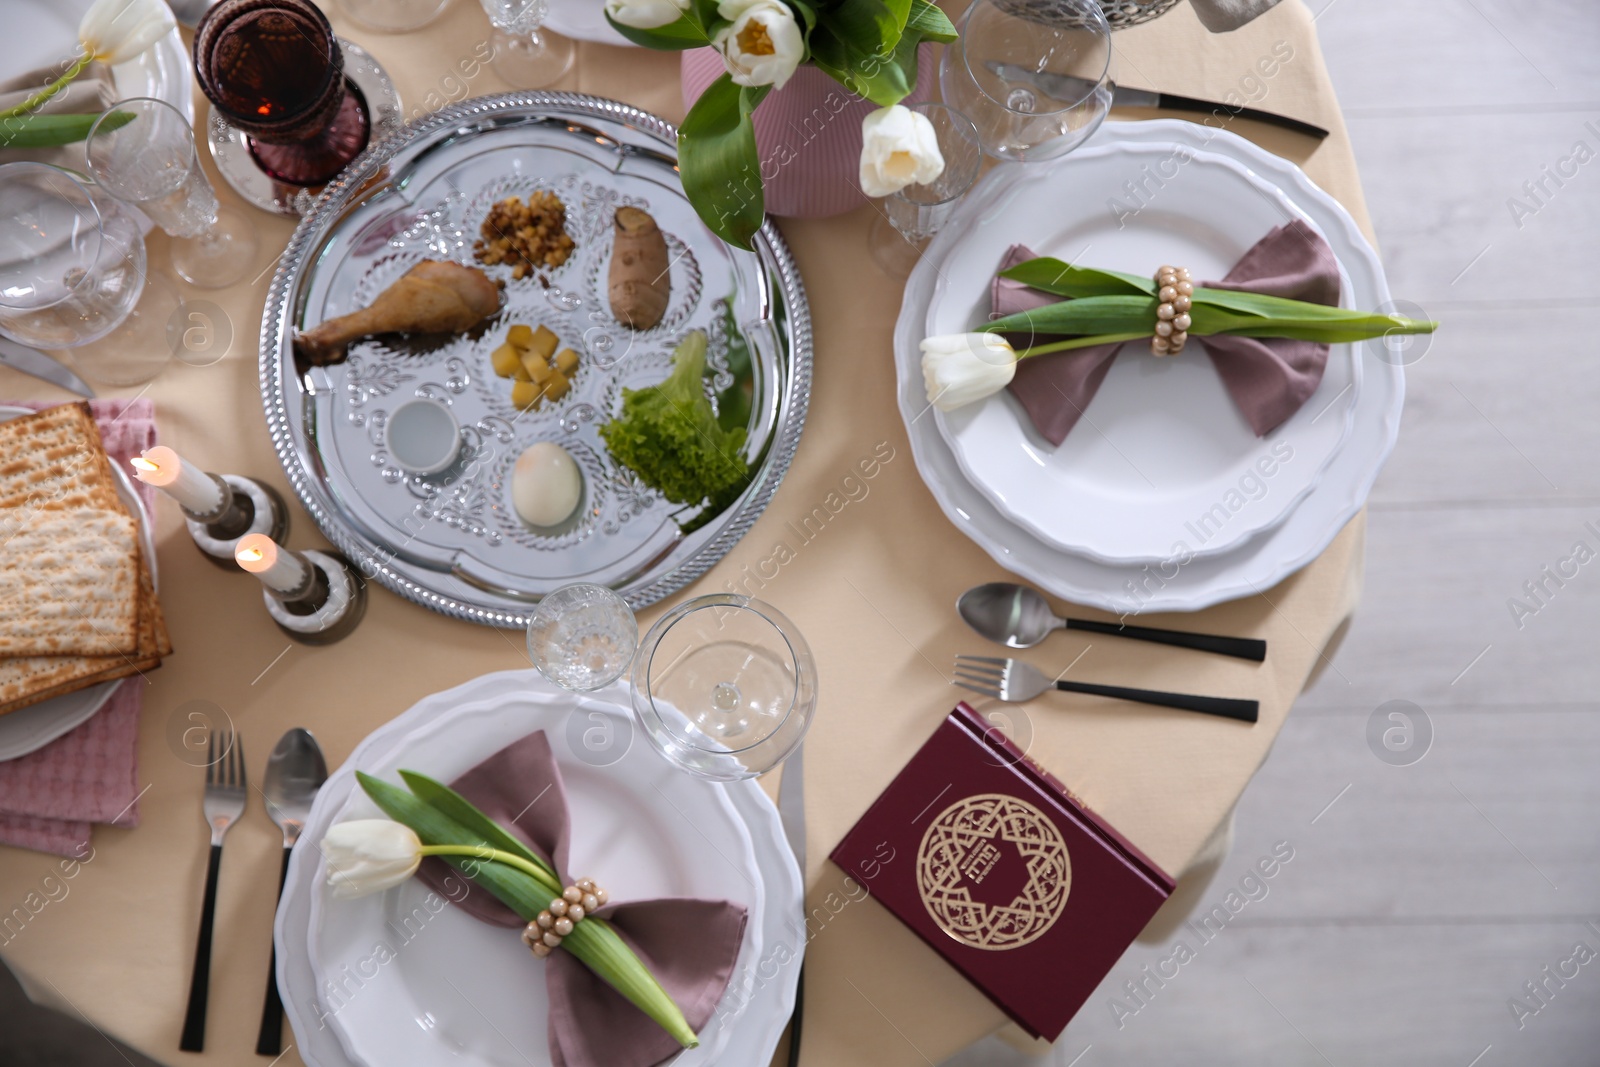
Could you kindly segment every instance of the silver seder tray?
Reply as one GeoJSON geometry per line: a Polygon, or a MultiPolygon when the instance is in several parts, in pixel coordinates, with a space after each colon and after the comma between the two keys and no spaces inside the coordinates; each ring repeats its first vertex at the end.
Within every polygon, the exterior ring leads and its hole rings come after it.
{"type": "Polygon", "coordinates": [[[369,576],[403,597],[449,615],[493,626],[522,627],[541,595],[576,580],[614,587],[636,608],[661,599],[698,577],[728,552],[764,510],[793,458],[808,406],[812,358],[810,315],[791,255],[770,222],[757,235],[754,254],[729,247],[703,226],[685,197],[675,168],[675,129],[648,113],[614,101],[569,93],[523,92],[468,100],[416,121],[354,160],[300,223],[273,278],[262,322],[260,374],[269,431],[293,489],[325,535],[369,576]],[[418,261],[432,258],[469,264],[482,219],[493,202],[543,188],[562,199],[576,248],[563,266],[513,282],[506,266],[483,268],[505,284],[504,309],[469,336],[371,338],[351,344],[345,363],[296,370],[293,332],[364,306],[418,261]],[[696,327],[707,332],[713,394],[744,378],[751,396],[747,457],[754,468],[750,486],[732,506],[698,524],[613,461],[596,431],[620,409],[621,389],[653,385],[667,376],[676,342],[696,327]],[[670,304],[661,324],[635,333],[612,318],[606,295],[613,212],[620,205],[638,205],[656,218],[672,258],[670,304]],[[489,356],[513,323],[548,326],[582,361],[568,396],[521,414],[510,402],[510,383],[494,375],[489,356]],[[584,499],[576,516],[554,531],[523,524],[510,503],[510,468],[523,448],[546,439],[565,446],[584,472],[584,499]],[[392,462],[384,442],[387,412],[414,395],[447,401],[463,429],[461,458],[437,476],[407,475],[392,462]]]}

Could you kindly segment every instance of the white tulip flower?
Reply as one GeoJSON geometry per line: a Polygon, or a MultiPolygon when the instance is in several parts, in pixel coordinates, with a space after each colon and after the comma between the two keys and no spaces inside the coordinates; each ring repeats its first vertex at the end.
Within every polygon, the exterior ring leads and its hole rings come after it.
{"type": "Polygon", "coordinates": [[[862,121],[863,144],[860,165],[860,182],[863,192],[870,197],[888,196],[910,185],[930,183],[942,173],[945,165],[934,128],[928,117],[905,106],[897,104],[870,112],[862,121]]]}
{"type": "Polygon", "coordinates": [[[940,410],[951,411],[991,395],[1006,387],[1013,378],[1018,357],[1010,344],[997,333],[981,332],[930,337],[921,342],[921,363],[928,401],[940,410]]]}
{"type": "Polygon", "coordinates": [[[768,85],[781,89],[796,70],[804,55],[804,43],[800,28],[791,10],[779,0],[723,0],[718,7],[718,15],[733,22],[717,33],[713,43],[722,52],[727,70],[735,84],[754,87],[768,85]]]}
{"type": "Polygon", "coordinates": [[[616,23],[630,27],[644,30],[660,28],[678,20],[689,9],[689,0],[605,0],[605,13],[616,23]]]}
{"type": "Polygon", "coordinates": [[[133,59],[170,32],[175,26],[174,16],[166,0],[96,0],[83,15],[79,28],[79,39],[87,56],[95,60],[114,65],[133,59]]]}
{"type": "Polygon", "coordinates": [[[416,872],[421,861],[421,843],[415,832],[401,823],[385,819],[347,821],[336,824],[327,831],[321,843],[321,850],[328,863],[327,883],[335,899],[351,899],[382,891],[405,882],[416,872]]]}

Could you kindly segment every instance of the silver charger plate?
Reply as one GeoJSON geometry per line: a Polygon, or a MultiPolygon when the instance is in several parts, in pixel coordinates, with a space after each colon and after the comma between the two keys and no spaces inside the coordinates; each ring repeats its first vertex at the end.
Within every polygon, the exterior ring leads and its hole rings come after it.
{"type": "Polygon", "coordinates": [[[729,247],[703,226],[685,197],[676,170],[676,131],[665,121],[623,103],[571,93],[523,92],[474,99],[440,110],[373,146],[330,185],[298,227],[276,271],[263,316],[259,369],[269,431],[294,490],[324,534],[368,576],[407,599],[460,619],[520,628],[541,596],[577,579],[609,585],[637,608],[663,598],[704,573],[740,539],[766,507],[794,456],[809,401],[812,353],[809,313],[798,273],[780,236],[768,222],[748,252],[729,247]],[[293,333],[363,306],[417,262],[432,258],[469,264],[484,214],[496,199],[542,189],[561,197],[576,247],[565,265],[516,281],[505,266],[484,269],[506,283],[503,311],[476,332],[444,338],[387,336],[355,342],[343,364],[296,369],[293,333]],[[622,389],[652,385],[667,376],[675,344],[692,328],[708,332],[713,391],[728,387],[741,342],[749,354],[751,406],[746,454],[754,469],[749,486],[735,503],[686,534],[693,513],[667,503],[609,456],[597,428],[620,409],[622,389]],[[671,259],[671,299],[661,325],[635,332],[614,320],[605,295],[613,211],[626,203],[647,209],[665,234],[671,259]],[[547,326],[581,357],[570,394],[536,412],[520,413],[510,404],[510,383],[493,374],[489,354],[517,323],[547,326]],[[538,530],[521,523],[510,503],[509,469],[522,450],[537,441],[554,441],[571,451],[584,475],[584,497],[578,514],[560,529],[538,530]],[[388,411],[415,395],[447,402],[463,430],[461,457],[438,475],[409,475],[392,462],[383,437],[388,411]]]}

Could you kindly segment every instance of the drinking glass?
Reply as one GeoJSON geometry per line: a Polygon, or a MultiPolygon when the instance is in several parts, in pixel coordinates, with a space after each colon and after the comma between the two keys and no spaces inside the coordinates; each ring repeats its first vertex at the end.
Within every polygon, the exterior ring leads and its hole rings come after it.
{"type": "Polygon", "coordinates": [[[753,777],[778,765],[799,746],[812,720],[817,700],[817,676],[812,654],[796,626],[773,606],[740,594],[716,594],[688,600],[660,618],[646,636],[635,659],[632,677],[634,711],[645,733],[669,760],[692,775],[727,782],[753,777]]]}
{"type": "Polygon", "coordinates": [[[0,166],[0,334],[33,347],[56,349],[84,346],[108,335],[128,318],[143,293],[146,269],[145,247],[137,224],[108,197],[94,198],[84,180],[63,169],[39,163],[17,162],[0,166]]]}
{"type": "Polygon", "coordinates": [[[518,88],[540,88],[551,84],[562,76],[572,64],[575,48],[568,38],[539,30],[548,14],[548,0],[479,0],[493,27],[494,69],[509,85],[518,88]]]}
{"type": "Polygon", "coordinates": [[[927,117],[934,129],[945,169],[930,183],[909,185],[882,200],[883,213],[875,218],[869,237],[869,246],[878,265],[893,277],[907,276],[929,241],[946,222],[978,176],[984,154],[975,124],[961,113],[941,103],[913,104],[911,109],[927,117]]]}
{"type": "Polygon", "coordinates": [[[182,113],[163,101],[150,98],[137,98],[119,102],[101,115],[90,129],[85,148],[90,174],[116,198],[136,205],[171,237],[170,252],[173,269],[181,278],[201,288],[222,288],[239,281],[252,266],[257,244],[250,223],[239,211],[221,207],[211,185],[200,166],[192,128],[182,113]]]}
{"type": "Polygon", "coordinates": [[[547,678],[564,688],[575,691],[590,691],[612,683],[628,669],[638,642],[637,621],[624,600],[610,588],[590,583],[573,583],[551,592],[540,601],[527,627],[527,648],[531,660],[547,678]]]}
{"type": "Polygon", "coordinates": [[[342,49],[323,13],[308,0],[222,0],[208,10],[195,32],[193,53],[198,84],[222,118],[249,137],[251,155],[267,175],[288,185],[306,187],[324,185],[365,148],[372,132],[366,102],[344,74],[342,49]]]}
{"type": "Polygon", "coordinates": [[[1001,160],[1034,161],[1056,158],[1073,150],[1096,130],[1110,108],[1113,86],[1108,77],[1111,50],[1109,25],[1096,0],[977,0],[960,20],[960,38],[945,49],[940,75],[943,100],[968,115],[977,126],[986,153],[1001,160]]]}
{"type": "Polygon", "coordinates": [[[388,33],[406,33],[432,23],[454,0],[340,0],[340,7],[351,20],[368,29],[388,33]]]}

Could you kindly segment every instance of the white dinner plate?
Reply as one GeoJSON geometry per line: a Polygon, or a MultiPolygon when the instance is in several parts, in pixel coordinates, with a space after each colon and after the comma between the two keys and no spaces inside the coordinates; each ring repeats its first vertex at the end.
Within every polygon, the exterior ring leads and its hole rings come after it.
{"type": "MultiPolygon", "coordinates": [[[[1041,436],[1009,390],[951,412],[936,412],[937,423],[963,472],[997,509],[1047,543],[1110,564],[1160,562],[1186,537],[1197,556],[1225,553],[1283,521],[1310,491],[1350,431],[1359,392],[1359,363],[1353,345],[1333,346],[1320,387],[1294,415],[1263,439],[1256,436],[1197,341],[1179,358],[1158,358],[1139,342],[1124,345],[1081,419],[1058,447],[1041,436]]],[[[926,322],[929,335],[965,333],[982,325],[990,313],[990,283],[1010,245],[1023,242],[1038,255],[1146,276],[1160,263],[1181,263],[1197,280],[1222,278],[1251,246],[1275,227],[1299,219],[1316,228],[1282,191],[1234,160],[1175,144],[1117,142],[1083,150],[1049,167],[1018,169],[990,187],[982,209],[953,222],[926,322]],[[1125,190],[1142,182],[1150,192],[1145,207],[1125,190]]]]}
{"type": "MultiPolygon", "coordinates": [[[[925,334],[927,312],[953,237],[937,235],[909,280],[895,338],[899,404],[918,470],[946,516],[1001,566],[1067,600],[1120,614],[1199,610],[1221,602],[1261,592],[1313,560],[1360,509],[1397,436],[1404,393],[1404,373],[1399,354],[1379,341],[1356,346],[1363,381],[1351,433],[1315,488],[1282,524],[1222,555],[1186,558],[1180,550],[1155,564],[1111,565],[1058,549],[1007,518],[967,480],[928,411],[917,346],[925,334]]],[[[1151,120],[1143,122],[1107,122],[1087,144],[1091,147],[1120,141],[1149,144],[1180,143],[1233,159],[1283,190],[1323,233],[1346,272],[1352,306],[1374,309],[1388,307],[1389,292],[1379,259],[1346,211],[1297,167],[1233,134],[1178,120],[1151,120]]],[[[968,197],[953,226],[968,212],[982,212],[987,187],[1009,180],[1015,169],[995,168],[968,197]]],[[[1187,550],[1205,547],[1196,537],[1184,541],[1187,550]]]]}
{"type": "MultiPolygon", "coordinates": [[[[24,0],[5,4],[5,29],[0,35],[0,78],[8,78],[29,70],[44,67],[75,54],[78,25],[93,0],[24,0]]],[[[193,125],[194,109],[191,88],[191,59],[176,27],[171,32],[135,58],[111,68],[113,82],[119,99],[154,97],[176,107],[193,125]]]]}
{"type": "MultiPolygon", "coordinates": [[[[702,1046],[675,1059],[675,1064],[747,1064],[769,1060],[792,1008],[803,917],[801,880],[773,805],[752,781],[723,786],[692,779],[670,768],[632,728],[625,685],[580,698],[556,689],[532,670],[488,675],[423,701],[367,738],[321,790],[303,836],[307,844],[318,841],[332,822],[375,812],[354,782],[356,768],[390,778],[401,765],[448,779],[531,730],[546,728],[571,793],[574,865],[600,878],[621,899],[680,892],[739,899],[752,907],[744,945],[722,1009],[702,1031],[702,1046]],[[593,728],[634,738],[617,762],[598,768],[572,751],[593,728]],[[630,801],[605,799],[605,785],[615,792],[647,790],[661,798],[656,809],[642,814],[630,801]],[[703,839],[674,808],[705,822],[703,839]],[[675,851],[645,840],[652,834],[670,839],[675,851]],[[615,820],[623,812],[642,823],[631,828],[615,820]],[[620,834],[614,849],[604,839],[620,834]]],[[[281,991],[302,1057],[314,1067],[396,1063],[547,1064],[543,981],[514,931],[480,924],[446,906],[384,966],[347,972],[348,952],[359,949],[358,966],[372,954],[360,937],[382,933],[382,920],[405,916],[425,895],[416,884],[356,902],[321,901],[323,868],[315,848],[296,849],[275,926],[281,991]],[[340,1030],[355,1037],[353,1050],[340,1044],[340,1030]],[[478,1008],[495,1022],[486,1034],[478,1008]],[[476,1008],[468,1008],[456,989],[470,996],[476,1008]],[[347,974],[369,974],[354,986],[347,974]]]]}
{"type": "Polygon", "coordinates": [[[549,0],[549,10],[545,24],[547,28],[563,36],[579,40],[629,47],[638,47],[615,31],[605,19],[603,0],[549,0]]]}
{"type": "MultiPolygon", "coordinates": [[[[0,761],[15,759],[35,751],[83,723],[101,709],[117,687],[127,679],[106,682],[47,700],[0,716],[0,761]]],[[[157,564],[151,519],[130,478],[114,461],[112,467],[118,496],[139,524],[139,538],[153,584],[157,585],[157,564]]],[[[0,404],[0,422],[32,413],[34,409],[0,404]]]]}

